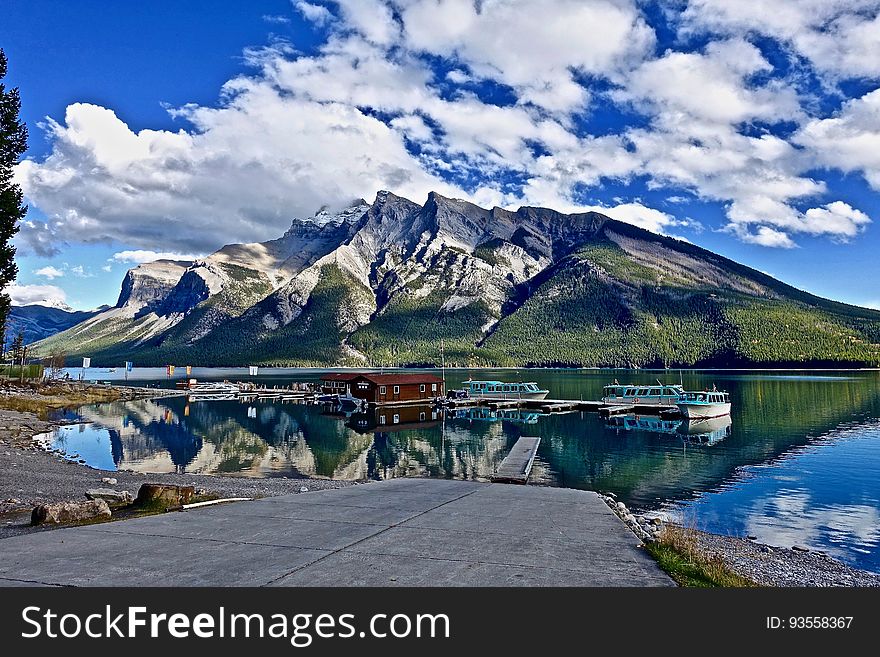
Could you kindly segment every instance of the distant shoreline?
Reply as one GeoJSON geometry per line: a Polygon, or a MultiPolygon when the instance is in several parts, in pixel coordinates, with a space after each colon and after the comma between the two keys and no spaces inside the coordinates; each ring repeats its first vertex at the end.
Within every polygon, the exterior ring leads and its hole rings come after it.
{"type": "MultiPolygon", "coordinates": [[[[515,371],[589,371],[666,372],[686,371],[691,372],[746,372],[750,373],[773,372],[880,372],[880,367],[792,367],[784,368],[762,367],[685,367],[651,368],[601,367],[555,367],[543,366],[539,367],[493,366],[467,367],[461,366],[449,366],[444,369],[451,371],[473,371],[492,370],[515,371]]],[[[379,371],[414,370],[437,371],[445,368],[437,366],[432,367],[422,366],[365,366],[361,367],[339,366],[259,366],[260,372],[267,370],[289,370],[318,372],[329,371],[363,371],[370,372],[379,371]]],[[[192,370],[247,370],[249,365],[219,366],[194,366],[192,370]]],[[[94,379],[93,374],[118,374],[122,368],[116,368],[118,372],[106,372],[104,367],[85,368],[88,373],[86,380],[94,379]]],[[[185,366],[175,365],[175,374],[169,378],[185,377],[185,366]]],[[[144,370],[164,370],[166,366],[136,366],[133,371],[144,370]]],[[[82,367],[66,367],[64,371],[69,371],[72,375],[82,373],[82,367]]]]}

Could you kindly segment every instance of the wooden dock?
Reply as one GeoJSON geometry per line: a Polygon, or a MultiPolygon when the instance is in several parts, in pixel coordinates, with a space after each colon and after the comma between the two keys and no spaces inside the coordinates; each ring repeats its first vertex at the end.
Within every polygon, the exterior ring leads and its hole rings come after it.
{"type": "Polygon", "coordinates": [[[453,400],[444,400],[442,405],[448,408],[462,408],[487,407],[494,411],[503,410],[523,409],[537,411],[544,414],[579,412],[597,412],[604,417],[627,414],[675,416],[680,412],[675,405],[643,404],[609,405],[601,401],[552,399],[537,400],[482,398],[468,398],[453,400]]]}
{"type": "MultiPolygon", "coordinates": [[[[383,403],[369,402],[370,407],[383,406],[437,405],[450,409],[485,407],[494,411],[515,410],[521,409],[546,414],[553,414],[579,412],[598,412],[602,418],[628,414],[676,417],[681,413],[675,405],[641,404],[610,405],[598,400],[550,399],[536,399],[473,397],[460,399],[418,399],[383,403]]],[[[296,402],[316,402],[321,393],[301,383],[286,387],[260,387],[238,383],[241,387],[237,396],[240,401],[247,403],[257,401],[296,402]]]]}
{"type": "Polygon", "coordinates": [[[540,442],[540,437],[520,437],[508,454],[502,461],[491,480],[492,482],[503,483],[526,484],[529,477],[540,442]]]}

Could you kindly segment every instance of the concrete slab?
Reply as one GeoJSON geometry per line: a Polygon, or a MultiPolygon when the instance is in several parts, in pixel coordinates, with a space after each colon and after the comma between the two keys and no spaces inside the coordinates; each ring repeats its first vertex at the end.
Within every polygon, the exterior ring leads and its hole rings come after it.
{"type": "Polygon", "coordinates": [[[549,510],[543,514],[536,514],[512,523],[510,514],[500,515],[492,515],[486,508],[479,514],[455,508],[442,507],[414,517],[405,525],[409,528],[420,528],[461,532],[498,533],[513,536],[523,535],[523,524],[527,523],[531,531],[542,535],[574,538],[586,536],[600,537],[608,532],[619,529],[617,519],[595,514],[567,514],[557,509],[549,510]]]}
{"type": "Polygon", "coordinates": [[[59,586],[57,585],[50,585],[39,582],[34,582],[23,580],[17,580],[2,578],[0,578],[0,587],[14,587],[18,588],[25,587],[36,587],[59,586]]]}
{"type": "Polygon", "coordinates": [[[572,539],[533,534],[514,535],[493,533],[442,531],[403,526],[398,526],[353,545],[348,551],[364,554],[422,557],[488,563],[540,567],[549,565],[574,572],[590,572],[620,563],[635,565],[654,561],[637,549],[638,540],[634,537],[622,541],[617,536],[595,535],[588,538],[572,539]],[[619,553],[618,548],[630,548],[619,553]]]}
{"type": "Polygon", "coordinates": [[[289,519],[320,520],[388,525],[396,524],[417,516],[424,512],[418,509],[376,508],[343,505],[342,501],[338,504],[317,504],[304,502],[268,505],[261,502],[246,502],[224,505],[221,512],[229,517],[243,516],[250,517],[272,518],[280,520],[289,519]]]}
{"type": "Polygon", "coordinates": [[[221,515],[217,513],[190,513],[174,514],[170,517],[158,516],[117,523],[109,523],[87,527],[87,531],[98,533],[110,533],[221,541],[226,542],[283,547],[311,548],[334,551],[383,531],[388,525],[357,523],[341,523],[332,521],[221,515]]]}
{"type": "MultiPolygon", "coordinates": [[[[386,489],[379,483],[371,484],[372,490],[366,491],[367,486],[361,486],[304,494],[312,504],[339,504],[356,507],[381,509],[388,508],[423,511],[458,499],[476,490],[472,486],[484,486],[485,484],[474,484],[468,486],[469,482],[462,482],[465,488],[451,488],[444,486],[433,489],[429,488],[408,490],[400,489],[386,489]],[[338,496],[326,493],[339,492],[338,496]]],[[[279,506],[287,506],[287,500],[297,496],[283,496],[272,502],[279,506]]]]}
{"type": "Polygon", "coordinates": [[[51,531],[4,539],[0,543],[0,578],[27,580],[51,585],[92,586],[254,586],[265,584],[330,554],[329,551],[225,542],[220,540],[197,540],[91,531],[84,527],[51,531]]]}
{"type": "Polygon", "coordinates": [[[271,586],[566,586],[669,586],[672,582],[639,547],[639,541],[594,493],[550,488],[425,479],[400,479],[346,488],[232,504],[111,523],[37,533],[0,540],[0,587],[25,582],[47,585],[271,586]]]}
{"type": "MultiPolygon", "coordinates": [[[[395,557],[391,559],[382,555],[363,555],[345,551],[334,554],[308,568],[303,569],[274,582],[270,586],[294,587],[335,586],[342,580],[349,586],[430,587],[466,587],[475,585],[492,587],[525,586],[569,587],[574,586],[616,586],[620,579],[618,574],[601,571],[593,574],[586,582],[582,576],[573,577],[571,571],[544,567],[540,568],[411,557],[395,557]]],[[[670,585],[668,580],[654,581],[648,572],[643,585],[670,585]]]]}

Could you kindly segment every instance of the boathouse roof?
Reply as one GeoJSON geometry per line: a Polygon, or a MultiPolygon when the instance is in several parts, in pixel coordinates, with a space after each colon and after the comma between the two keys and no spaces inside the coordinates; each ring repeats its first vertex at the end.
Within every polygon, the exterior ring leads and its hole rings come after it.
{"type": "Polygon", "coordinates": [[[354,372],[352,373],[329,373],[321,376],[321,380],[328,381],[351,381],[358,378],[363,378],[377,385],[397,385],[431,383],[442,383],[443,379],[434,375],[425,373],[381,373],[354,372]]]}

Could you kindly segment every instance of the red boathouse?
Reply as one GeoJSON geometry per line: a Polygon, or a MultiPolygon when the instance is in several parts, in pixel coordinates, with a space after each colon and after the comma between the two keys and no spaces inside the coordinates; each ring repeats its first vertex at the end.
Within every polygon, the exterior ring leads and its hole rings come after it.
{"type": "Polygon", "coordinates": [[[372,373],[352,372],[354,373],[329,373],[321,376],[321,386],[323,394],[339,394],[344,395],[348,392],[352,396],[376,404],[388,404],[427,401],[445,395],[443,380],[439,377],[429,374],[401,373],[376,374],[372,373]]]}

